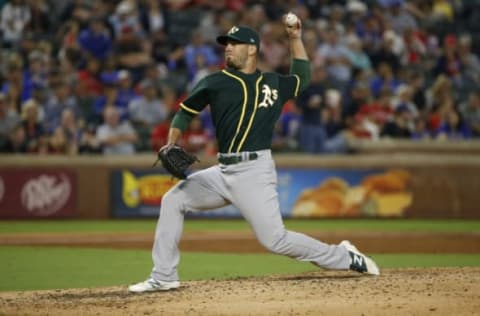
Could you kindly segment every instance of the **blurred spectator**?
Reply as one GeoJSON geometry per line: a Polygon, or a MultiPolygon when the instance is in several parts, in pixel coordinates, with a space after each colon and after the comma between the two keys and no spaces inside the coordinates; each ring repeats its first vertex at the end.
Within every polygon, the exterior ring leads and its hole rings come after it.
{"type": "Polygon", "coordinates": [[[131,100],[128,106],[130,120],[136,125],[149,127],[153,127],[167,118],[168,110],[159,97],[156,89],[152,82],[148,80],[141,81],[140,87],[142,95],[131,100]]]}
{"type": "Polygon", "coordinates": [[[45,105],[45,129],[49,132],[53,132],[60,124],[62,114],[66,108],[74,112],[74,116],[80,120],[83,120],[83,116],[82,112],[77,103],[75,96],[71,93],[70,88],[65,82],[61,82],[57,84],[57,86],[53,87],[54,91],[53,95],[50,98],[45,105]]]}
{"type": "Polygon", "coordinates": [[[409,77],[407,82],[411,90],[412,98],[411,97],[412,102],[416,105],[418,111],[424,115],[428,111],[427,106],[425,90],[426,85],[425,80],[423,73],[419,72],[413,72],[409,77]]]}
{"type": "Polygon", "coordinates": [[[127,0],[122,0],[117,6],[114,13],[110,17],[109,23],[110,22],[114,31],[114,37],[117,39],[121,39],[126,33],[131,34],[135,37],[143,36],[143,30],[141,26],[135,1],[127,0]]]}
{"type": "Polygon", "coordinates": [[[402,85],[398,86],[395,92],[395,96],[392,101],[391,103],[394,110],[395,110],[399,107],[404,106],[408,109],[409,113],[415,118],[419,116],[419,113],[417,107],[413,102],[412,100],[413,96],[412,90],[410,86],[406,84],[400,84],[402,85]]]}
{"type": "Polygon", "coordinates": [[[168,71],[165,65],[164,64],[160,64],[150,63],[145,70],[143,78],[143,80],[147,80],[151,82],[157,90],[157,91],[161,91],[165,85],[169,80],[171,79],[166,76],[168,75],[168,71]]]}
{"type": "Polygon", "coordinates": [[[0,144],[4,143],[7,139],[12,129],[17,126],[20,121],[20,117],[17,112],[12,109],[8,107],[6,95],[0,92],[0,144]]]}
{"type": "Polygon", "coordinates": [[[374,96],[378,96],[381,90],[385,89],[389,89],[390,91],[395,92],[400,85],[400,81],[396,78],[394,73],[390,65],[384,62],[383,62],[378,65],[377,71],[377,75],[374,76],[370,84],[370,88],[374,96]]]}
{"type": "Polygon", "coordinates": [[[19,55],[13,54],[9,59],[6,71],[7,71],[5,80],[2,85],[2,92],[8,95],[13,94],[12,97],[18,101],[16,102],[22,102],[27,100],[31,98],[34,83],[30,80],[24,76],[22,69],[24,65],[24,63],[19,55]],[[10,90],[14,90],[11,93],[10,90]]]}
{"type": "Polygon", "coordinates": [[[347,136],[344,132],[345,127],[342,118],[342,101],[340,92],[334,89],[328,89],[326,93],[325,107],[322,108],[321,117],[322,123],[325,128],[327,138],[323,151],[330,153],[345,153],[348,149],[347,136]]]}
{"type": "Polygon", "coordinates": [[[480,59],[476,54],[472,52],[472,39],[471,35],[467,34],[462,34],[459,38],[459,42],[458,51],[460,60],[465,71],[465,76],[469,79],[473,81],[476,85],[480,84],[480,59]]]}
{"type": "Polygon", "coordinates": [[[26,0],[11,0],[3,6],[1,13],[0,20],[0,28],[3,34],[3,47],[12,47],[21,39],[23,31],[27,25],[30,21],[31,17],[31,13],[28,5],[26,0]]]}
{"type": "Polygon", "coordinates": [[[64,155],[69,154],[69,155],[78,153],[78,149],[75,143],[69,143],[67,139],[65,132],[61,127],[57,127],[49,138],[48,151],[49,154],[57,154],[64,155]]]}
{"type": "Polygon", "coordinates": [[[136,145],[138,151],[149,150],[151,149],[150,138],[152,128],[167,118],[169,111],[163,103],[161,99],[159,98],[157,90],[154,85],[149,79],[146,79],[141,82],[140,87],[141,95],[131,100],[128,107],[129,117],[139,137],[139,141],[136,145]]]}
{"type": "Polygon", "coordinates": [[[467,126],[472,132],[473,137],[480,137],[480,92],[479,90],[471,92],[466,103],[461,106],[461,112],[467,126]]]}
{"type": "Polygon", "coordinates": [[[49,10],[49,6],[46,0],[29,0],[28,3],[30,7],[30,13],[31,17],[29,22],[27,28],[38,36],[41,36],[50,32],[51,25],[50,21],[49,10]]]}
{"type": "Polygon", "coordinates": [[[66,22],[64,21],[77,20],[82,27],[86,25],[94,12],[92,6],[93,1],[77,0],[72,1],[68,1],[65,5],[62,0],[58,2],[54,7],[58,6],[63,9],[59,11],[60,16],[59,17],[60,21],[66,22]]]}
{"type": "Polygon", "coordinates": [[[15,125],[9,133],[7,140],[2,144],[0,144],[0,153],[27,153],[27,140],[24,126],[21,124],[17,124],[19,125],[15,125]]]}
{"type": "Polygon", "coordinates": [[[330,90],[329,95],[326,90],[327,74],[324,69],[320,67],[315,67],[312,73],[312,78],[309,87],[298,96],[297,105],[301,111],[302,121],[299,131],[299,146],[301,150],[311,153],[332,153],[344,151],[346,148],[346,141],[341,135],[337,135],[339,131],[338,127],[331,124],[343,124],[338,122],[338,115],[341,115],[340,94],[335,90],[330,90]],[[336,115],[332,114],[332,109],[336,110],[336,115]]]}
{"type": "Polygon", "coordinates": [[[116,102],[115,102],[120,114],[122,119],[128,118],[128,105],[137,95],[134,90],[132,84],[133,84],[131,76],[128,70],[122,70],[118,72],[117,80],[118,92],[116,102]]]}
{"type": "Polygon", "coordinates": [[[411,135],[412,140],[429,140],[433,137],[432,136],[428,128],[427,124],[425,120],[418,117],[415,121],[415,125],[414,130],[411,135]]]}
{"type": "Polygon", "coordinates": [[[154,152],[158,152],[159,149],[163,146],[167,144],[168,138],[168,134],[172,118],[173,118],[174,113],[172,112],[165,121],[161,122],[156,126],[153,129],[150,136],[150,141],[151,147],[154,152]]]}
{"type": "Polygon", "coordinates": [[[402,59],[401,61],[403,65],[416,66],[420,65],[423,60],[426,56],[427,50],[426,46],[424,42],[424,34],[416,30],[410,29],[406,29],[403,36],[404,44],[404,49],[402,59]]]}
{"type": "Polygon", "coordinates": [[[382,0],[383,4],[387,8],[387,12],[385,16],[385,20],[389,22],[392,26],[393,30],[398,34],[403,35],[404,31],[408,29],[417,29],[417,23],[413,16],[405,9],[404,5],[405,1],[403,0],[382,0]]]}
{"type": "Polygon", "coordinates": [[[439,75],[430,87],[426,92],[426,101],[427,107],[430,111],[434,105],[441,103],[443,99],[444,100],[449,99],[454,97],[452,89],[452,84],[448,77],[444,75],[439,75]]]}
{"type": "Polygon", "coordinates": [[[329,28],[335,30],[338,35],[343,36],[345,33],[345,23],[343,23],[344,14],[344,10],[342,5],[333,3],[330,6],[330,10],[328,15],[327,28],[329,28]]]}
{"type": "Polygon", "coordinates": [[[454,18],[454,9],[451,3],[447,0],[433,0],[431,16],[438,22],[447,21],[451,22],[454,18]]]}
{"type": "Polygon", "coordinates": [[[104,93],[98,97],[94,99],[92,107],[93,107],[94,116],[89,119],[89,123],[97,124],[103,121],[103,114],[106,107],[111,106],[121,108],[117,105],[118,97],[118,87],[115,81],[112,83],[107,81],[104,86],[104,93]]]}
{"type": "MultiPolygon", "coordinates": [[[[35,49],[29,53],[28,58],[28,67],[23,71],[24,82],[31,82],[33,86],[38,85],[38,86],[47,87],[48,85],[49,63],[49,54],[38,49],[35,49]]],[[[25,96],[27,98],[29,97],[25,96]]]]}
{"type": "Polygon", "coordinates": [[[203,35],[198,31],[193,31],[190,43],[183,47],[178,48],[170,54],[168,65],[169,69],[173,70],[178,68],[178,64],[182,61],[184,62],[187,69],[187,80],[190,81],[194,78],[198,70],[198,64],[197,62],[199,57],[203,58],[204,65],[209,66],[215,65],[219,63],[219,58],[211,45],[205,42],[203,35]]]}
{"type": "Polygon", "coordinates": [[[31,99],[22,104],[22,115],[21,113],[22,123],[26,133],[26,137],[27,147],[28,152],[42,152],[47,149],[48,143],[48,139],[46,134],[43,128],[42,122],[39,113],[39,106],[37,102],[31,99]]]}
{"type": "Polygon", "coordinates": [[[375,7],[373,10],[366,15],[362,20],[357,21],[355,27],[357,35],[361,38],[367,53],[371,56],[372,55],[379,50],[382,45],[383,41],[382,34],[383,34],[384,22],[382,15],[375,11],[375,7]]]}
{"type": "Polygon", "coordinates": [[[292,106],[291,109],[285,110],[281,113],[280,117],[275,126],[274,133],[272,141],[272,150],[279,152],[289,152],[296,151],[300,150],[299,143],[299,131],[302,117],[301,112],[296,106],[292,106]]]}
{"type": "MultiPolygon", "coordinates": [[[[66,143],[65,146],[65,154],[77,154],[79,151],[80,144],[83,132],[79,125],[74,111],[68,108],[64,108],[61,114],[61,117],[59,125],[55,130],[54,134],[60,132],[57,132],[58,128],[62,130],[64,139],[66,143]]],[[[82,125],[85,122],[81,122],[82,125]]]]}
{"type": "Polygon", "coordinates": [[[72,20],[63,25],[63,27],[58,31],[58,35],[61,46],[59,54],[63,58],[65,55],[67,50],[77,50],[79,47],[78,39],[80,28],[79,24],[76,20],[72,20]]]}
{"type": "Polygon", "coordinates": [[[398,36],[391,30],[384,31],[383,40],[381,43],[381,47],[377,50],[375,50],[370,53],[371,60],[374,67],[378,71],[381,64],[385,64],[390,65],[391,69],[395,73],[399,70],[400,66],[400,57],[404,50],[404,46],[403,39],[398,36]]]}
{"type": "Polygon", "coordinates": [[[370,71],[371,69],[371,63],[369,57],[363,50],[362,43],[358,37],[354,35],[347,39],[347,46],[348,50],[347,55],[354,70],[356,69],[370,71]]]}
{"type": "Polygon", "coordinates": [[[452,34],[448,34],[444,39],[443,44],[443,51],[441,56],[437,59],[437,63],[434,70],[434,75],[444,74],[451,78],[458,77],[463,69],[460,58],[458,52],[458,41],[456,36],[452,34]]]}
{"type": "Polygon", "coordinates": [[[200,117],[197,116],[192,119],[189,126],[183,135],[182,140],[183,145],[187,151],[197,154],[204,154],[211,151],[212,143],[207,132],[204,128],[201,121],[200,117]]]}
{"type": "Polygon", "coordinates": [[[411,138],[414,125],[414,121],[412,116],[409,111],[407,106],[402,105],[397,108],[394,113],[393,120],[386,123],[381,133],[381,137],[396,138],[402,138],[406,139],[411,138]]]}
{"type": "Polygon", "coordinates": [[[143,1],[144,5],[140,13],[140,18],[144,29],[151,34],[156,32],[163,31],[165,25],[165,21],[164,12],[162,9],[160,1],[154,0],[147,0],[143,1]]]}
{"type": "Polygon", "coordinates": [[[379,97],[371,102],[361,105],[359,111],[356,113],[351,130],[356,137],[361,138],[374,140],[379,139],[381,131],[383,130],[385,124],[392,119],[393,110],[391,104],[391,97],[392,93],[385,88],[381,93],[379,97]]]}
{"type": "Polygon", "coordinates": [[[18,113],[21,109],[21,100],[20,93],[21,93],[17,85],[10,85],[8,88],[7,92],[5,92],[6,96],[6,101],[8,109],[18,113]]]}
{"type": "Polygon", "coordinates": [[[97,59],[92,57],[87,60],[86,68],[78,72],[78,76],[79,84],[77,88],[78,89],[77,93],[84,96],[97,97],[103,93],[103,86],[99,78],[100,74],[101,66],[101,62],[97,59]]]}
{"type": "Polygon", "coordinates": [[[436,139],[450,139],[448,140],[457,139],[467,139],[471,138],[472,134],[470,129],[468,125],[464,123],[459,113],[455,109],[451,109],[453,110],[448,111],[446,119],[435,132],[436,139]]]}
{"type": "Polygon", "coordinates": [[[118,80],[118,76],[119,72],[117,63],[115,58],[109,58],[103,62],[103,66],[100,73],[100,81],[105,85],[107,85],[116,84],[118,80]]]}
{"type": "Polygon", "coordinates": [[[448,96],[436,103],[430,112],[428,118],[428,126],[430,130],[434,133],[446,122],[448,117],[448,113],[452,111],[456,108],[454,99],[450,96],[448,96]]]}
{"type": "MultiPolygon", "coordinates": [[[[167,85],[163,87],[162,94],[162,102],[169,111],[168,114],[167,119],[155,126],[152,131],[150,136],[150,140],[151,148],[156,152],[164,145],[167,143],[168,133],[171,121],[175,113],[178,109],[181,98],[178,98],[177,93],[173,88],[167,85]]],[[[211,117],[212,116],[208,115],[208,106],[205,110],[200,113],[200,117],[202,120],[202,124],[209,134],[210,138],[213,134],[213,124],[211,121],[211,117]],[[205,120],[206,117],[210,120],[205,120]]]]}
{"type": "Polygon", "coordinates": [[[264,71],[279,71],[281,67],[288,55],[288,51],[286,47],[282,43],[280,39],[283,39],[283,31],[281,28],[279,33],[277,28],[272,23],[268,23],[263,25],[260,31],[261,40],[260,49],[260,53],[264,61],[264,71]]]}
{"type": "Polygon", "coordinates": [[[130,102],[137,96],[132,87],[132,81],[129,72],[126,70],[121,70],[112,78],[107,78],[105,82],[105,93],[97,98],[95,100],[93,105],[95,114],[99,117],[107,106],[115,106],[120,115],[121,120],[126,120],[129,116],[129,112],[128,107],[130,102]]]}
{"type": "MultiPolygon", "coordinates": [[[[143,30],[141,26],[134,1],[124,0],[117,5],[116,13],[111,17],[110,21],[114,30],[115,38],[113,52],[116,56],[120,67],[125,68],[136,73],[148,65],[151,61],[151,44],[147,41],[143,40],[143,30]]],[[[137,75],[135,75],[135,79],[137,79],[137,75]]]]}
{"type": "Polygon", "coordinates": [[[79,142],[79,152],[83,154],[102,153],[101,143],[100,142],[98,138],[97,140],[95,127],[93,125],[89,125],[83,130],[82,131],[81,136],[79,142]]]}
{"type": "Polygon", "coordinates": [[[109,55],[112,48],[112,41],[111,37],[102,20],[98,18],[92,18],[90,22],[88,28],[80,32],[78,39],[80,46],[85,52],[86,54],[91,55],[95,58],[101,60],[105,60],[109,55]]]}
{"type": "Polygon", "coordinates": [[[266,14],[265,6],[259,3],[254,3],[254,4],[247,8],[247,10],[241,11],[242,15],[241,19],[243,20],[238,24],[248,25],[252,27],[257,30],[260,30],[262,26],[266,24],[268,21],[268,17],[266,14]]]}
{"type": "Polygon", "coordinates": [[[353,84],[351,89],[349,90],[350,94],[348,99],[344,100],[343,115],[347,122],[345,123],[349,124],[349,120],[358,112],[362,105],[369,103],[371,96],[370,90],[368,84],[362,81],[358,81],[353,84]]]}
{"type": "Polygon", "coordinates": [[[197,70],[194,76],[188,84],[186,89],[188,90],[186,91],[191,91],[201,79],[212,73],[216,69],[217,65],[212,65],[208,66],[206,62],[205,57],[202,55],[197,55],[196,62],[196,68],[197,70]]]}
{"type": "Polygon", "coordinates": [[[319,48],[319,54],[324,58],[327,71],[332,77],[341,82],[347,83],[351,77],[351,65],[349,57],[349,52],[347,48],[339,41],[338,31],[332,28],[327,30],[326,38],[326,42],[322,44],[319,48]]]}
{"type": "Polygon", "coordinates": [[[135,148],[134,144],[137,140],[137,136],[129,121],[120,122],[120,116],[118,110],[112,106],[107,106],[104,111],[104,123],[98,127],[96,135],[102,147],[103,153],[104,155],[130,154],[130,155],[135,153],[135,148]]]}

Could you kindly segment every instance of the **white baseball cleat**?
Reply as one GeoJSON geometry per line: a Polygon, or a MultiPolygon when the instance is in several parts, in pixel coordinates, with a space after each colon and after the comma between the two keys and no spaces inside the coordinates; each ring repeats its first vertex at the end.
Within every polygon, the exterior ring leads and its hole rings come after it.
{"type": "Polygon", "coordinates": [[[139,293],[159,291],[165,291],[172,290],[176,289],[180,287],[180,282],[178,281],[159,281],[152,279],[154,278],[150,278],[145,281],[141,282],[131,285],[128,287],[128,291],[132,293],[139,293]]]}
{"type": "Polygon", "coordinates": [[[380,271],[378,266],[373,260],[362,253],[352,244],[349,241],[345,240],[338,245],[345,247],[348,251],[351,258],[350,270],[373,275],[380,275],[380,271]]]}

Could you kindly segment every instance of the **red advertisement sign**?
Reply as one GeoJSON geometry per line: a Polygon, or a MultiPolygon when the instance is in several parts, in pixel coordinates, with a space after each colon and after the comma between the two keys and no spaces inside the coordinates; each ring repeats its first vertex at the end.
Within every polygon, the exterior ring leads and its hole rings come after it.
{"type": "Polygon", "coordinates": [[[17,219],[24,218],[64,218],[76,216],[76,179],[75,175],[72,171],[55,169],[0,169],[0,219],[13,218],[17,219]]]}

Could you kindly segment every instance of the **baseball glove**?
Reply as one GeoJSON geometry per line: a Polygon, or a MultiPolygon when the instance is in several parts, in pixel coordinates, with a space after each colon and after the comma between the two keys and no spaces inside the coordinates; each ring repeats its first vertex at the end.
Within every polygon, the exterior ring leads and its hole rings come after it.
{"type": "Polygon", "coordinates": [[[187,177],[186,172],[191,165],[198,160],[196,156],[186,152],[183,148],[177,145],[171,145],[162,149],[158,152],[157,159],[153,166],[160,160],[165,170],[167,170],[171,175],[180,179],[184,179],[187,177]]]}

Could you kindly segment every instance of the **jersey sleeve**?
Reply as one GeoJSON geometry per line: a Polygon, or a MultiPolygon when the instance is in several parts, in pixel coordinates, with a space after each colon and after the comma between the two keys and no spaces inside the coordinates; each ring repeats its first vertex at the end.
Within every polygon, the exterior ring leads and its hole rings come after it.
{"type": "Polygon", "coordinates": [[[297,97],[300,92],[306,89],[310,82],[310,63],[308,60],[294,59],[293,58],[291,66],[290,75],[286,76],[282,76],[280,79],[280,89],[281,93],[285,93],[282,96],[285,100],[297,97]]]}
{"type": "Polygon", "coordinates": [[[208,77],[205,77],[197,83],[197,84],[192,90],[184,101],[180,105],[181,109],[191,114],[197,115],[209,104],[208,81],[208,77]]]}
{"type": "Polygon", "coordinates": [[[297,96],[299,92],[300,82],[300,78],[296,75],[291,74],[293,75],[284,75],[280,76],[279,81],[279,89],[281,97],[284,100],[288,100],[297,97],[297,96]]]}

